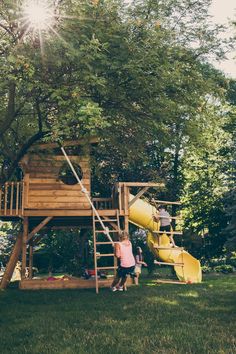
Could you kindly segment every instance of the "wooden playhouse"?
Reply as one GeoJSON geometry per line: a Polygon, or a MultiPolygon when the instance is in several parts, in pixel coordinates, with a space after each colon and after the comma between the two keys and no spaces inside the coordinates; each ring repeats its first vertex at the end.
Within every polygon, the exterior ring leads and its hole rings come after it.
{"type": "Polygon", "coordinates": [[[110,198],[91,198],[91,182],[90,149],[92,145],[96,143],[96,138],[89,141],[69,141],[64,144],[64,148],[60,148],[56,143],[41,144],[34,147],[23,157],[20,163],[23,173],[22,181],[15,182],[6,182],[0,189],[0,219],[6,221],[21,220],[22,230],[18,236],[5,272],[1,282],[1,288],[5,288],[10,280],[17,261],[21,256],[22,264],[20,289],[40,289],[77,288],[96,287],[97,293],[99,286],[110,286],[111,280],[98,278],[98,272],[104,269],[115,270],[117,266],[112,247],[117,240],[121,229],[128,231],[129,225],[129,206],[150,187],[156,187],[161,185],[156,183],[135,183],[119,182],[114,187],[110,198]],[[70,228],[73,227],[93,229],[95,279],[91,281],[75,278],[65,281],[48,282],[42,279],[32,279],[33,255],[34,247],[44,235],[45,228],[70,228]],[[97,260],[103,257],[112,257],[112,267],[100,267],[97,260]],[[103,244],[111,244],[111,252],[102,255],[99,251],[99,247],[103,244]],[[131,187],[140,187],[136,196],[130,202],[129,193],[131,187]],[[79,179],[79,184],[69,165],[70,161],[79,179]],[[26,279],[26,267],[29,267],[29,277],[26,279]]]}

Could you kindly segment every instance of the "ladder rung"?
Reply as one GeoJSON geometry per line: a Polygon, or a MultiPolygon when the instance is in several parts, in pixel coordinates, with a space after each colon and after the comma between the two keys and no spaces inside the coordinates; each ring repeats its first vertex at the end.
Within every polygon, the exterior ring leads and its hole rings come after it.
{"type": "Polygon", "coordinates": [[[159,204],[172,205],[180,205],[183,204],[179,201],[165,201],[152,199],[151,202],[159,204]]]}
{"type": "MultiPolygon", "coordinates": [[[[95,230],[95,233],[101,233],[106,234],[107,232],[103,230],[95,230]]],[[[115,232],[119,232],[119,230],[117,229],[112,229],[110,230],[109,228],[108,232],[110,233],[115,232]]]]}
{"type": "Polygon", "coordinates": [[[166,219],[179,220],[183,220],[183,218],[182,217],[174,216],[167,217],[165,216],[158,216],[159,219],[166,219]]]}
{"type": "Polygon", "coordinates": [[[174,231],[173,232],[163,231],[153,231],[151,232],[155,234],[159,234],[174,235],[183,235],[183,233],[182,232],[178,232],[174,231]]]}
{"type": "Polygon", "coordinates": [[[103,222],[116,222],[119,220],[115,219],[109,219],[109,220],[107,219],[103,219],[103,222]]]}
{"type": "Polygon", "coordinates": [[[184,263],[172,263],[164,262],[154,261],[155,264],[162,265],[168,265],[175,266],[179,266],[183,267],[184,265],[184,263]]]}
{"type": "Polygon", "coordinates": [[[175,247],[164,247],[156,245],[153,245],[153,248],[163,250],[184,250],[184,248],[182,247],[177,247],[179,246],[175,247]]]}
{"type": "Polygon", "coordinates": [[[97,267],[97,270],[103,270],[116,269],[119,267],[115,266],[111,266],[109,267],[97,267]]]}
{"type": "Polygon", "coordinates": [[[105,257],[114,256],[114,253],[104,254],[98,254],[97,252],[96,257],[105,257]]]}
{"type": "Polygon", "coordinates": [[[98,241],[100,242],[96,242],[96,245],[107,244],[114,244],[119,242],[117,241],[112,242],[110,241],[106,241],[102,242],[98,241]]]}
{"type": "MultiPolygon", "coordinates": [[[[104,223],[105,223],[109,222],[107,223],[111,222],[115,222],[119,221],[116,219],[112,219],[106,220],[102,219],[103,224],[104,223]]],[[[100,223],[100,221],[99,220],[95,220],[94,219],[95,223],[100,223]]]]}
{"type": "MultiPolygon", "coordinates": [[[[118,219],[102,219],[101,218],[102,222],[115,222],[116,221],[117,223],[118,219]]],[[[93,220],[96,222],[100,222],[101,221],[97,219],[93,220]]]]}

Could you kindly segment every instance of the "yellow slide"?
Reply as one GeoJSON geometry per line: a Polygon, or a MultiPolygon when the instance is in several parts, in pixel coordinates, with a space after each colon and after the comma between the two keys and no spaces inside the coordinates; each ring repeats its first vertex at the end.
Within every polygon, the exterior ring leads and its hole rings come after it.
{"type": "MultiPolygon", "coordinates": [[[[169,237],[165,234],[159,237],[159,244],[158,246],[157,236],[152,233],[154,231],[158,231],[159,227],[158,223],[153,221],[153,212],[156,212],[156,210],[152,205],[142,199],[138,199],[131,205],[130,210],[129,221],[142,228],[149,230],[147,237],[147,243],[150,249],[155,256],[159,258],[163,261],[167,263],[174,263],[174,269],[179,280],[184,282],[191,283],[200,283],[202,280],[202,275],[200,263],[199,261],[181,248],[179,247],[171,248],[169,237]],[[159,247],[157,249],[155,245],[159,247]]],[[[130,201],[135,197],[130,194],[130,201]]]]}

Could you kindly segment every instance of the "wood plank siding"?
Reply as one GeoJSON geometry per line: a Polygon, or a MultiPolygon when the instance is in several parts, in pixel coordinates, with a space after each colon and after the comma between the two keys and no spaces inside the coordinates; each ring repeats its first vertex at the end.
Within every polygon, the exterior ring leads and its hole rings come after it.
{"type": "MultiPolygon", "coordinates": [[[[92,209],[84,193],[82,193],[79,184],[69,185],[62,182],[59,178],[59,173],[62,166],[66,166],[66,162],[64,156],[59,156],[47,155],[41,156],[34,153],[29,153],[22,163],[22,167],[25,173],[24,179],[25,187],[24,209],[39,210],[45,209],[50,210],[77,210],[92,209]]],[[[82,183],[89,193],[90,196],[91,190],[90,173],[89,156],[70,156],[71,162],[80,166],[83,174],[82,183]]]]}

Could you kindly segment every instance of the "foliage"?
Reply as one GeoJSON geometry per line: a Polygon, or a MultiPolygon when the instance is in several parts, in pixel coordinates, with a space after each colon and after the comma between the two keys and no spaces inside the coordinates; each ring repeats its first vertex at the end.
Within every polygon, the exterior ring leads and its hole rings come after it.
{"type": "MultiPolygon", "coordinates": [[[[235,191],[233,187],[235,160],[235,104],[235,82],[228,80],[208,63],[209,56],[220,60],[232,44],[218,36],[225,31],[222,26],[211,24],[208,12],[210,1],[178,0],[137,0],[126,6],[122,0],[97,1],[73,0],[56,1],[57,18],[50,31],[42,33],[42,38],[22,25],[20,8],[22,1],[7,0],[0,3],[0,70],[2,79],[0,85],[0,182],[19,177],[16,172],[19,160],[33,144],[41,139],[48,141],[61,141],[96,135],[100,137],[100,142],[93,153],[93,191],[98,194],[109,195],[111,186],[117,181],[165,181],[166,189],[160,193],[160,197],[172,200],[182,199],[185,205],[184,210],[187,243],[192,244],[192,235],[204,237],[206,241],[203,256],[208,258],[222,253],[224,245],[231,251],[235,243],[235,191]]],[[[48,252],[59,262],[61,256],[53,255],[48,244],[48,252]]],[[[201,254],[200,239],[195,253],[201,254]]]]}
{"type": "MultiPolygon", "coordinates": [[[[85,248],[83,232],[80,230],[72,229],[68,229],[65,234],[65,231],[56,230],[52,231],[48,231],[44,236],[39,245],[35,247],[34,260],[34,265],[38,268],[40,272],[48,272],[50,273],[59,271],[64,272],[71,274],[77,275],[81,274],[84,263],[84,246],[85,248]]],[[[86,260],[89,262],[89,259],[86,260]]]]}
{"type": "Polygon", "coordinates": [[[224,199],[225,195],[229,193],[231,186],[228,177],[228,166],[230,162],[231,156],[228,152],[230,148],[232,139],[232,134],[226,129],[231,119],[232,109],[229,105],[225,105],[221,108],[215,103],[209,110],[199,117],[199,123],[201,126],[201,134],[198,138],[198,145],[191,143],[188,150],[185,155],[183,165],[185,191],[183,195],[183,200],[185,204],[186,226],[195,233],[204,238],[205,256],[210,257],[220,254],[226,241],[229,236],[225,231],[229,221],[229,216],[226,212],[224,199]]]}
{"type": "Polygon", "coordinates": [[[214,267],[214,271],[224,273],[233,273],[234,271],[234,267],[230,265],[224,264],[226,265],[222,265],[214,267]]]}
{"type": "Polygon", "coordinates": [[[201,260],[202,266],[202,272],[205,273],[216,272],[227,273],[231,273],[235,271],[236,267],[236,261],[235,252],[234,252],[230,255],[223,255],[218,258],[204,258],[201,260]]]}
{"type": "Polygon", "coordinates": [[[0,263],[1,263],[5,266],[7,263],[9,259],[13,245],[14,245],[16,238],[17,235],[19,231],[19,224],[13,224],[9,222],[1,222],[0,220],[0,263]]]}
{"type": "Polygon", "coordinates": [[[193,131],[188,128],[188,119],[194,116],[200,100],[207,94],[219,91],[214,76],[205,73],[203,62],[206,56],[211,54],[220,57],[224,50],[217,37],[221,26],[207,28],[207,7],[210,2],[176,1],[136,1],[129,7],[124,7],[122,0],[101,1],[97,2],[64,0],[58,3],[57,12],[66,16],[55,23],[53,31],[44,34],[41,43],[35,34],[25,31],[17,17],[21,2],[10,1],[2,3],[1,10],[4,19],[0,24],[1,31],[3,36],[0,45],[2,49],[0,60],[3,80],[1,84],[1,133],[5,135],[1,146],[2,154],[2,180],[10,176],[23,152],[36,140],[46,136],[46,140],[62,140],[66,138],[79,138],[84,135],[98,134],[104,138],[101,147],[102,159],[110,161],[109,166],[116,174],[120,172],[121,163],[110,158],[118,153],[126,163],[125,168],[134,166],[133,160],[137,161],[148,158],[146,148],[147,143],[155,139],[163,149],[170,148],[169,138],[180,129],[188,135],[193,131]],[[191,42],[199,44],[191,47],[191,42]]]}
{"type": "Polygon", "coordinates": [[[211,272],[213,270],[208,266],[205,265],[201,267],[203,275],[204,274],[206,274],[211,272]]]}
{"type": "Polygon", "coordinates": [[[228,100],[232,105],[234,109],[230,113],[230,119],[226,127],[226,130],[231,132],[231,138],[229,146],[226,152],[229,157],[229,164],[226,172],[229,189],[225,194],[223,200],[224,205],[226,213],[228,220],[228,224],[226,228],[225,227],[225,232],[228,236],[226,241],[225,246],[229,252],[235,251],[236,247],[236,190],[235,186],[236,176],[236,105],[235,98],[236,88],[236,84],[234,80],[230,80],[229,89],[227,93],[228,100]]]}

